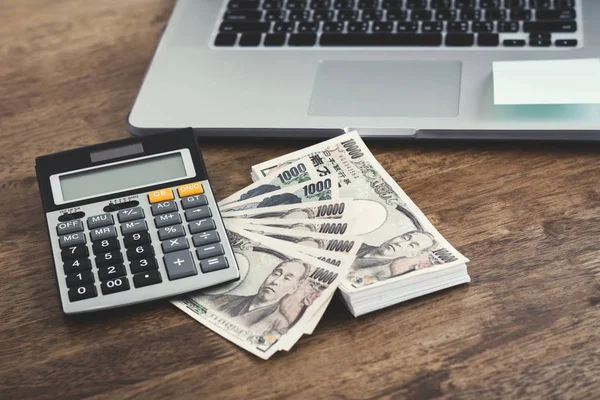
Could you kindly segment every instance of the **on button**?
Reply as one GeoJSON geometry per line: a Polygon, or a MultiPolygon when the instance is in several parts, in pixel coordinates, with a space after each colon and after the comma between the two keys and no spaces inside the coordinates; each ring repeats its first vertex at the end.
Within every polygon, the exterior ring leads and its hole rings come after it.
{"type": "Polygon", "coordinates": [[[193,182],[195,183],[191,183],[183,185],[182,185],[177,188],[180,199],[181,198],[193,195],[200,194],[204,193],[202,185],[200,182],[193,182]]]}

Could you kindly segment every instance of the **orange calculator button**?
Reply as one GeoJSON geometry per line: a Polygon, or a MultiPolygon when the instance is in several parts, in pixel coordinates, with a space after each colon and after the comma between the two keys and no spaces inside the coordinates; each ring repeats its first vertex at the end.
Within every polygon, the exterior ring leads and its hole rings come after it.
{"type": "Polygon", "coordinates": [[[163,202],[161,201],[172,200],[174,199],[174,197],[172,189],[168,188],[166,189],[157,190],[150,192],[148,192],[148,198],[150,203],[163,202]]]}
{"type": "Polygon", "coordinates": [[[202,184],[199,182],[193,182],[195,183],[191,183],[183,185],[182,185],[177,188],[179,196],[181,198],[189,196],[198,194],[202,194],[204,192],[203,189],[202,184]]]}

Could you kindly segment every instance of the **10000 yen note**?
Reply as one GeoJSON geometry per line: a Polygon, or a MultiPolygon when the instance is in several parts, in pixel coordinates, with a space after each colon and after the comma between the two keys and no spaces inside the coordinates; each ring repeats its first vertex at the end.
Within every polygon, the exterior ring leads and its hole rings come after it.
{"type": "Polygon", "coordinates": [[[263,219],[267,218],[285,220],[312,219],[310,220],[326,219],[351,218],[354,214],[354,207],[352,199],[343,199],[330,200],[313,203],[297,204],[292,204],[263,208],[235,211],[221,211],[223,218],[234,219],[263,219]]]}
{"type": "Polygon", "coordinates": [[[207,327],[260,358],[267,359],[278,350],[285,348],[299,339],[307,329],[305,325],[320,309],[321,305],[328,301],[348,270],[351,260],[336,266],[321,261],[298,251],[295,246],[241,230],[236,232],[228,231],[229,237],[240,271],[240,281],[202,291],[171,301],[179,308],[207,327]]]}
{"type": "Polygon", "coordinates": [[[321,176],[337,175],[341,184],[340,193],[342,197],[354,198],[354,212],[357,219],[355,233],[363,236],[364,242],[358,252],[347,281],[341,285],[350,292],[366,289],[367,285],[378,285],[390,283],[390,279],[401,279],[404,275],[413,271],[437,265],[452,267],[469,261],[450,245],[434,227],[420,210],[381,166],[370,152],[356,131],[351,132],[310,147],[252,167],[253,176],[263,176],[276,167],[283,167],[300,158],[309,157],[321,176]]]}
{"type": "Polygon", "coordinates": [[[268,176],[233,194],[222,200],[218,203],[219,207],[223,207],[231,203],[242,201],[255,197],[264,195],[268,193],[283,189],[290,186],[300,184],[309,181],[318,179],[319,175],[309,158],[304,158],[286,166],[275,170],[268,176]]]}
{"type": "Polygon", "coordinates": [[[353,235],[355,218],[349,218],[322,220],[311,220],[307,219],[297,220],[292,220],[269,218],[264,219],[247,219],[242,221],[247,224],[264,226],[301,231],[333,235],[337,236],[348,235],[353,235]]]}

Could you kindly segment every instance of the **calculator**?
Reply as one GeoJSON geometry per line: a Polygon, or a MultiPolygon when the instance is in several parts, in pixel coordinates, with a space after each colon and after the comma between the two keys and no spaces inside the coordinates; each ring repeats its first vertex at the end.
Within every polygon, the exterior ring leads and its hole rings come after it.
{"type": "Polygon", "coordinates": [[[64,314],[74,314],[114,308],[176,295],[239,279],[239,271],[208,178],[202,156],[193,132],[192,128],[135,138],[131,138],[43,156],[36,159],[36,172],[46,219],[57,283],[64,314]]]}

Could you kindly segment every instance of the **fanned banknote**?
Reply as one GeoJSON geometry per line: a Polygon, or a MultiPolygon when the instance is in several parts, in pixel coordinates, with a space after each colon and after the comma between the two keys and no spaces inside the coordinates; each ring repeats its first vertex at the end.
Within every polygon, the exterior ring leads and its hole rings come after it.
{"type": "Polygon", "coordinates": [[[221,211],[223,218],[242,219],[256,219],[275,218],[285,220],[312,219],[317,220],[326,219],[349,218],[354,215],[354,206],[352,198],[340,198],[342,199],[330,200],[301,204],[290,204],[265,208],[248,209],[237,211],[221,211]]]}
{"type": "Polygon", "coordinates": [[[244,219],[244,223],[248,224],[272,227],[318,233],[327,234],[338,236],[349,235],[353,235],[356,219],[348,217],[347,218],[318,220],[302,219],[296,220],[271,218],[257,219],[244,219]]]}

